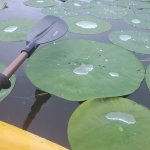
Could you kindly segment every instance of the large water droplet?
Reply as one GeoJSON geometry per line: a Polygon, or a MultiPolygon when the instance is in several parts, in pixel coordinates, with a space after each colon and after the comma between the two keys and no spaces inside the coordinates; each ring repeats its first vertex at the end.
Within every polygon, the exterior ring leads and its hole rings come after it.
{"type": "Polygon", "coordinates": [[[81,22],[77,22],[76,25],[82,28],[89,29],[97,28],[97,24],[95,22],[87,21],[79,21],[81,22]]]}
{"type": "Polygon", "coordinates": [[[129,124],[135,124],[136,122],[136,121],[133,115],[127,114],[128,113],[116,112],[109,112],[111,113],[107,113],[105,117],[110,120],[119,121],[129,124]]]}
{"type": "Polygon", "coordinates": [[[86,75],[91,71],[92,71],[94,67],[92,66],[94,65],[88,64],[84,65],[86,64],[82,64],[82,65],[74,69],[73,72],[78,75],[86,75]]]}
{"type": "Polygon", "coordinates": [[[144,47],[149,48],[150,48],[150,46],[147,45],[144,47]]]}
{"type": "Polygon", "coordinates": [[[78,3],[74,3],[74,6],[80,7],[82,6],[78,3]]]}
{"type": "Polygon", "coordinates": [[[40,3],[44,3],[44,1],[42,0],[38,0],[35,2],[40,3]]]}
{"type": "Polygon", "coordinates": [[[10,27],[6,27],[4,30],[4,32],[13,32],[17,30],[19,28],[16,26],[8,26],[10,27]]]}
{"type": "Polygon", "coordinates": [[[116,72],[109,72],[109,75],[113,77],[118,77],[120,75],[116,72]]]}
{"type": "Polygon", "coordinates": [[[127,41],[132,38],[131,37],[130,35],[120,35],[120,39],[123,41],[127,41]]]}
{"type": "Polygon", "coordinates": [[[134,19],[133,18],[132,23],[138,24],[142,22],[138,19],[134,19]]]}

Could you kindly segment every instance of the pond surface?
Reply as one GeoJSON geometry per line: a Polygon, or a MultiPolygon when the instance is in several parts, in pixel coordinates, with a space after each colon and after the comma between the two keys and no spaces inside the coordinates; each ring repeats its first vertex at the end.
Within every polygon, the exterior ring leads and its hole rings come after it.
{"type": "MultiPolygon", "coordinates": [[[[25,129],[59,144],[69,148],[69,145],[67,137],[67,127],[68,121],[72,113],[79,104],[80,103],[67,101],[57,97],[53,95],[48,94],[37,89],[31,83],[26,76],[24,69],[24,64],[17,70],[16,75],[17,80],[15,87],[9,96],[5,100],[0,103],[0,120],[1,120],[25,129]]],[[[39,8],[28,7],[23,5],[23,0],[11,0],[8,4],[8,8],[0,12],[0,20],[14,18],[29,18],[37,20],[41,19],[44,15],[40,11],[42,10],[39,8]]],[[[112,31],[123,29],[133,29],[133,30],[137,29],[140,31],[146,31],[143,29],[139,29],[130,25],[121,20],[105,19],[112,24],[112,29],[106,32],[100,34],[92,35],[87,36],[87,35],[68,33],[63,38],[69,39],[72,38],[77,38],[92,39],[98,41],[105,42],[109,42],[108,38],[108,34],[112,31]]],[[[16,57],[25,46],[25,42],[23,41],[21,42],[0,42],[0,63],[7,65],[16,57]]],[[[144,80],[140,88],[134,93],[127,97],[134,100],[139,103],[149,108],[150,108],[150,93],[144,80]]],[[[146,68],[150,61],[145,61],[145,59],[150,57],[150,55],[136,54],[137,56],[142,62],[146,68]]],[[[116,73],[111,73],[111,75],[116,76],[116,73]]]]}

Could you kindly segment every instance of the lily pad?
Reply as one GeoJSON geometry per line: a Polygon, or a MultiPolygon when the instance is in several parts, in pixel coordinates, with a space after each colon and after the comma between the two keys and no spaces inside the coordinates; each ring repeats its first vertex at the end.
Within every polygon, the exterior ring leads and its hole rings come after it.
{"type": "Polygon", "coordinates": [[[140,1],[134,0],[136,1],[130,0],[119,0],[113,3],[118,6],[120,6],[126,8],[150,8],[150,3],[145,1],[140,1]]]}
{"type": "Polygon", "coordinates": [[[149,140],[150,132],[150,111],[146,108],[134,102],[127,99],[121,98],[111,98],[109,99],[97,99],[88,101],[80,105],[75,111],[71,117],[69,122],[68,129],[68,135],[70,144],[72,150],[125,150],[129,149],[130,150],[134,149],[139,150],[143,149],[145,150],[149,150],[150,144],[149,140]]]}
{"type": "Polygon", "coordinates": [[[131,15],[126,15],[123,19],[130,24],[132,24],[132,25],[137,27],[146,29],[150,29],[150,14],[129,14],[131,15]]]}
{"type": "Polygon", "coordinates": [[[32,20],[28,20],[24,19],[25,20],[18,19],[14,19],[16,20],[6,20],[0,21],[0,41],[17,41],[26,40],[26,35],[29,30],[35,23],[36,22],[32,20]]]}
{"type": "Polygon", "coordinates": [[[40,8],[54,6],[58,4],[58,2],[54,0],[27,0],[23,3],[26,5],[32,7],[36,7],[40,8]]]}
{"type": "Polygon", "coordinates": [[[70,16],[74,16],[78,15],[78,12],[66,10],[65,7],[61,6],[53,6],[55,7],[51,7],[43,8],[41,12],[44,14],[48,15],[52,15],[60,17],[70,16]]]}
{"type": "MultiPolygon", "coordinates": [[[[13,75],[10,79],[11,83],[11,87],[8,89],[4,89],[0,90],[0,101],[2,101],[9,95],[13,88],[15,84],[16,80],[15,76],[13,75]]],[[[4,68],[4,66],[0,64],[0,71],[1,73],[4,68]]]]}
{"type": "Polygon", "coordinates": [[[106,44],[88,40],[76,39],[72,40],[65,40],[54,43],[49,44],[40,48],[32,57],[28,62],[26,66],[26,71],[27,75],[31,81],[34,85],[42,90],[68,100],[77,101],[81,101],[89,99],[97,98],[102,97],[110,97],[130,94],[139,88],[140,84],[144,77],[144,69],[142,65],[134,55],[128,51],[120,47],[110,44],[106,44]]]}
{"type": "Polygon", "coordinates": [[[150,91],[150,64],[147,68],[146,73],[146,77],[145,75],[147,86],[149,89],[150,91]]]}
{"type": "Polygon", "coordinates": [[[97,17],[106,18],[119,19],[128,14],[129,13],[131,13],[129,9],[126,8],[126,9],[119,7],[118,7],[114,5],[110,6],[111,5],[105,5],[100,2],[99,2],[96,4],[98,5],[90,9],[85,13],[90,14],[97,17]]]}
{"type": "Polygon", "coordinates": [[[131,51],[133,51],[139,53],[150,54],[150,33],[134,31],[115,31],[117,32],[112,32],[109,36],[110,41],[115,44],[127,49],[131,51]]]}
{"type": "Polygon", "coordinates": [[[71,32],[83,34],[96,34],[104,32],[110,29],[111,27],[112,26],[108,23],[102,20],[96,19],[91,17],[81,16],[77,16],[73,17],[66,17],[62,19],[67,23],[69,27],[69,31],[71,32]]]}

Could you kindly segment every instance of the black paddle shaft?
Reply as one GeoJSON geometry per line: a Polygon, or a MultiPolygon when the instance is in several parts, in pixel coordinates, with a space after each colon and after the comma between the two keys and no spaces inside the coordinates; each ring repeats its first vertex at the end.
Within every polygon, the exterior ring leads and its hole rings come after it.
{"type": "Polygon", "coordinates": [[[26,47],[25,49],[21,51],[20,55],[1,73],[0,74],[0,90],[3,89],[8,89],[11,85],[11,83],[9,79],[12,75],[19,67],[25,60],[26,58],[30,57],[40,44],[42,44],[54,41],[61,37],[65,35],[65,34],[68,30],[68,27],[64,21],[57,17],[53,16],[46,16],[37,23],[31,30],[28,34],[27,36],[26,47]]]}

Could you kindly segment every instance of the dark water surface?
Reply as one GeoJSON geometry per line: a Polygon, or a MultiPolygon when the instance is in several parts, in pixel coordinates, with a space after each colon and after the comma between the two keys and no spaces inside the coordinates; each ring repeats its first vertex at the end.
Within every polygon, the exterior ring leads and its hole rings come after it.
{"type": "MultiPolygon", "coordinates": [[[[76,102],[70,102],[36,89],[27,78],[24,69],[24,64],[17,70],[16,75],[17,80],[13,91],[11,93],[5,100],[0,103],[0,120],[4,121],[17,126],[25,129],[50,140],[69,148],[67,137],[67,127],[68,121],[72,113],[79,104],[76,102]]],[[[23,5],[23,0],[11,0],[8,5],[8,8],[0,12],[0,20],[14,18],[30,18],[38,20],[42,18],[44,15],[40,13],[41,8],[36,8],[28,7],[23,5]]],[[[20,52],[25,46],[25,42],[23,41],[21,42],[0,42],[0,63],[8,65],[20,52]]],[[[104,42],[109,42],[107,37],[109,33],[113,30],[126,29],[132,29],[137,30],[137,28],[133,28],[132,26],[128,25],[123,21],[119,20],[105,19],[113,25],[112,29],[109,31],[101,34],[93,35],[81,35],[77,34],[67,33],[64,38],[68,39],[71,38],[80,38],[91,39],[104,42]]],[[[141,87],[135,92],[128,97],[145,106],[150,108],[150,93],[144,80],[141,87]]],[[[137,53],[137,57],[142,60],[146,58],[150,57],[150,55],[138,54],[137,53]]],[[[149,62],[143,62],[145,69],[149,62]]]]}

